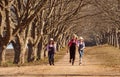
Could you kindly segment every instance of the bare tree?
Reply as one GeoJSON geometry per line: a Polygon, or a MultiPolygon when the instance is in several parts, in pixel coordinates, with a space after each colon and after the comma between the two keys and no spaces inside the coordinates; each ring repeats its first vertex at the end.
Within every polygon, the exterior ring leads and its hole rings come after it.
{"type": "Polygon", "coordinates": [[[6,62],[5,61],[5,50],[7,46],[14,38],[17,34],[21,33],[21,36],[24,32],[24,30],[35,17],[36,14],[43,9],[43,7],[47,0],[42,0],[39,2],[33,7],[32,6],[29,2],[31,1],[27,0],[28,1],[23,0],[19,1],[19,0],[18,1],[14,0],[16,1],[12,0],[13,1],[9,0],[2,0],[1,2],[0,0],[1,5],[0,3],[1,10],[0,13],[2,18],[1,19],[2,22],[0,23],[1,25],[1,33],[0,37],[1,43],[0,45],[1,49],[0,58],[1,56],[0,61],[2,63],[6,62]],[[27,9],[29,10],[24,10],[27,9]],[[31,9],[30,7],[31,5],[31,9]],[[12,13],[12,17],[11,15],[12,13]],[[32,14],[29,14],[30,13],[32,14]]]}

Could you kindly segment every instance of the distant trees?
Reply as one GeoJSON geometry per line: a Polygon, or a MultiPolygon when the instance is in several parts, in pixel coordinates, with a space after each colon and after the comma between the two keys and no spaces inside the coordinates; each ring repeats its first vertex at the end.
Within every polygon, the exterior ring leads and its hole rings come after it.
{"type": "Polygon", "coordinates": [[[90,5],[86,7],[85,9],[84,7],[84,11],[87,7],[90,9],[88,10],[87,8],[87,13],[85,10],[84,14],[88,14],[83,18],[82,17],[79,21],[81,22],[77,22],[80,26],[81,24],[80,30],[77,25],[76,29],[73,31],[77,31],[76,33],[80,35],[81,36],[87,37],[85,39],[88,41],[89,38],[89,41],[96,42],[96,45],[104,44],[107,43],[116,47],[120,48],[120,30],[119,32],[120,28],[120,20],[119,15],[120,17],[119,4],[119,0],[99,0],[101,1],[97,0],[91,0],[90,5]]]}
{"type": "MultiPolygon", "coordinates": [[[[100,33],[105,36],[103,37],[107,39],[107,43],[116,47],[119,47],[120,49],[120,41],[119,43],[120,39],[119,41],[120,37],[119,38],[120,34],[119,36],[120,32],[119,34],[120,24],[120,17],[119,19],[120,15],[120,12],[118,7],[119,5],[119,0],[114,0],[116,1],[111,0],[107,1],[109,0],[105,0],[97,1],[99,0],[94,0],[95,4],[95,6],[96,6],[103,12],[102,16],[102,20],[104,20],[104,23],[107,23],[108,25],[105,31],[103,32],[105,33],[100,33]]],[[[105,26],[107,25],[103,25],[105,26]]]]}

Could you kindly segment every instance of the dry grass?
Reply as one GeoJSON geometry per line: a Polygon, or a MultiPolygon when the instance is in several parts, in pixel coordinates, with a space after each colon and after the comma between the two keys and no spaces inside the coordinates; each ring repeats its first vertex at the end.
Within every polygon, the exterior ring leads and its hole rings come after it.
{"type": "Polygon", "coordinates": [[[94,58],[100,61],[102,65],[105,65],[107,67],[114,67],[118,68],[119,67],[120,68],[119,64],[120,66],[120,50],[114,47],[106,45],[103,46],[97,46],[92,48],[88,48],[86,53],[89,58],[94,58]]]}
{"type": "MultiPolygon", "coordinates": [[[[2,64],[2,67],[6,67],[17,66],[25,66],[38,65],[48,64],[48,58],[47,57],[43,58],[42,59],[38,61],[30,62],[28,64],[27,60],[24,64],[20,65],[16,64],[13,64],[14,55],[14,51],[12,49],[8,49],[10,50],[7,50],[6,55],[6,62],[3,66],[2,64]]],[[[66,52],[66,48],[61,49],[60,51],[56,52],[55,57],[55,61],[57,61],[62,58],[65,54],[66,52]]]]}

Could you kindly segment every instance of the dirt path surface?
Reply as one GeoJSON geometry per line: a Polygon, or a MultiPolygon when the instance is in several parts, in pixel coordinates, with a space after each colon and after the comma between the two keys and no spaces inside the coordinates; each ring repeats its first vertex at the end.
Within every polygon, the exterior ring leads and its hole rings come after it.
{"type": "Polygon", "coordinates": [[[78,53],[76,53],[76,58],[75,63],[72,67],[72,64],[69,63],[69,54],[67,54],[61,59],[57,62],[56,61],[55,66],[43,65],[30,66],[14,67],[4,67],[0,68],[0,77],[120,77],[120,54],[120,50],[118,50],[108,46],[104,46],[100,47],[92,47],[86,48],[84,55],[83,62],[80,66],[79,64],[79,60],[78,53]],[[108,60],[112,58],[115,57],[114,60],[115,58],[116,63],[114,62],[111,66],[111,59],[110,61],[108,60]],[[113,49],[114,51],[115,52],[110,53],[113,49]],[[117,56],[118,54],[119,56],[117,56]]]}

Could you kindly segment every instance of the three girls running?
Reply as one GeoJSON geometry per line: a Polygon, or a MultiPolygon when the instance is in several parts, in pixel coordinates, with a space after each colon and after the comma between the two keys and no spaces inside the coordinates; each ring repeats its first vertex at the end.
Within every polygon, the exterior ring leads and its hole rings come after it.
{"type": "MultiPolygon", "coordinates": [[[[78,40],[77,38],[74,34],[71,40],[70,40],[68,44],[70,56],[69,62],[72,63],[73,66],[75,61],[76,48],[78,48],[79,56],[79,66],[82,62],[82,59],[84,51],[85,45],[84,40],[81,36],[78,40]]],[[[56,49],[56,48],[53,38],[50,38],[50,40],[47,46],[48,56],[49,63],[50,65],[54,65],[54,56],[56,49]]]]}

